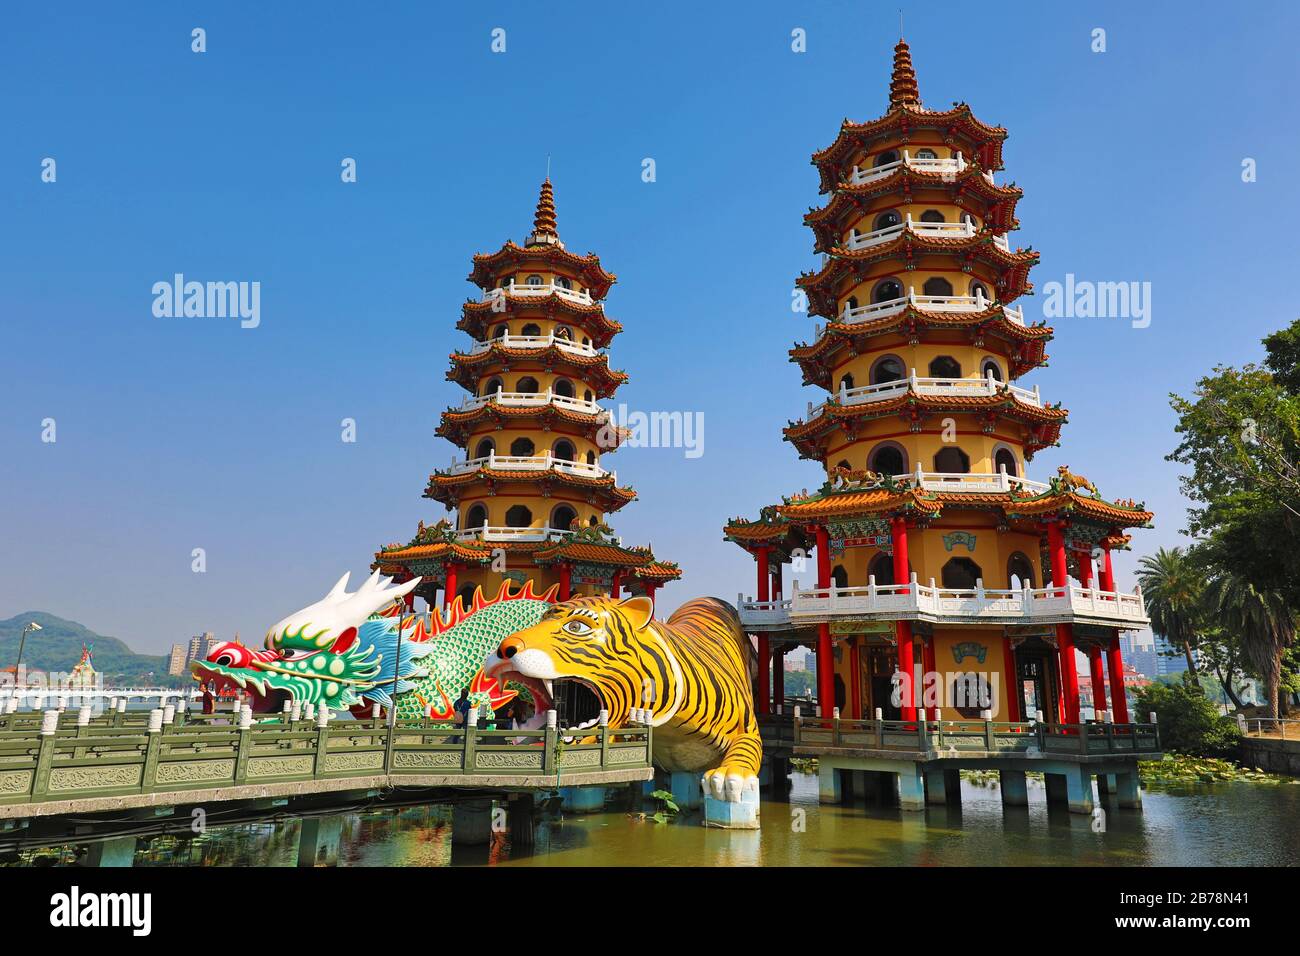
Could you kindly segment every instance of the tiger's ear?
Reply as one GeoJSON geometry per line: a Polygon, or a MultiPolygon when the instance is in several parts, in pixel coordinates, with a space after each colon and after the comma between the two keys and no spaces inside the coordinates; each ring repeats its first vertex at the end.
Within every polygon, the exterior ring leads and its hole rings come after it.
{"type": "Polygon", "coordinates": [[[639,630],[645,627],[653,617],[654,604],[651,598],[644,596],[637,596],[620,601],[619,607],[627,616],[635,628],[639,630]]]}

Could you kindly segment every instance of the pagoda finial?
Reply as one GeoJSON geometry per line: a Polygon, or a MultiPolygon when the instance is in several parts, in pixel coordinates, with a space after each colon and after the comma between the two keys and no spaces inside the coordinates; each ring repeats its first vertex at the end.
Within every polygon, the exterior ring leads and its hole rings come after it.
{"type": "Polygon", "coordinates": [[[558,236],[556,215],[552,185],[548,175],[542,184],[536,211],[533,231],[528,238],[526,245],[553,244],[562,246],[558,236]]]}
{"type": "Polygon", "coordinates": [[[910,54],[910,49],[906,41],[901,37],[894,49],[894,58],[893,71],[890,84],[890,110],[905,105],[916,107],[920,105],[919,89],[910,54]]]}

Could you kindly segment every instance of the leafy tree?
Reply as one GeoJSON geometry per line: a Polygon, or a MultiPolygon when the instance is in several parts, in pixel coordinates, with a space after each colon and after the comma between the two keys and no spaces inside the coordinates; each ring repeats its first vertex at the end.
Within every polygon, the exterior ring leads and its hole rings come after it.
{"type": "Polygon", "coordinates": [[[1226,629],[1235,633],[1243,654],[1255,672],[1263,678],[1266,689],[1268,716],[1274,719],[1278,716],[1279,692],[1282,680],[1282,656],[1294,642],[1296,631],[1295,615],[1283,594],[1277,591],[1260,591],[1240,574],[1229,570],[1220,573],[1209,582],[1205,592],[1206,607],[1215,613],[1226,629]]]}
{"type": "Polygon", "coordinates": [[[1240,733],[1235,721],[1219,714],[1215,705],[1201,692],[1199,687],[1185,682],[1177,684],[1153,683],[1138,690],[1136,703],[1138,713],[1144,717],[1151,712],[1156,713],[1161,743],[1165,749],[1188,755],[1221,757],[1231,754],[1239,741],[1240,733]]]}
{"type": "Polygon", "coordinates": [[[1263,341],[1267,354],[1263,364],[1273,375],[1276,383],[1292,395],[1300,395],[1300,319],[1297,319],[1287,328],[1267,336],[1263,341]]]}
{"type": "Polygon", "coordinates": [[[1182,547],[1167,549],[1161,547],[1154,555],[1143,557],[1139,563],[1138,578],[1153,632],[1184,651],[1188,669],[1185,681],[1194,682],[1197,668],[1192,649],[1199,643],[1198,631],[1201,625],[1202,595],[1205,584],[1201,569],[1182,547]]]}

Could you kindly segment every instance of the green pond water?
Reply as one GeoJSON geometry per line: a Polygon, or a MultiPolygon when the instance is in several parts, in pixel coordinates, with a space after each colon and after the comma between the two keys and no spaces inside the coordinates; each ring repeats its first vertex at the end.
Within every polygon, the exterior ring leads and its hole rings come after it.
{"type": "MultiPolygon", "coordinates": [[[[764,800],[760,832],[723,831],[699,826],[699,817],[685,814],[669,825],[638,819],[624,811],[548,817],[539,824],[535,847],[517,851],[501,833],[486,847],[452,847],[450,811],[446,807],[428,806],[341,813],[340,866],[530,866],[607,865],[617,866],[1112,865],[1290,865],[1300,861],[1300,784],[1239,782],[1143,789],[1143,811],[1122,810],[1106,802],[1102,828],[1093,819],[1047,807],[1042,780],[1029,779],[1030,808],[1003,812],[997,784],[963,781],[961,810],[933,806],[922,813],[863,803],[840,806],[819,806],[814,776],[794,773],[787,800],[764,800]]],[[[134,865],[294,866],[297,858],[300,821],[289,819],[211,828],[204,836],[187,840],[167,835],[141,838],[134,865]]],[[[23,863],[70,862],[72,847],[23,852],[23,863]]]]}

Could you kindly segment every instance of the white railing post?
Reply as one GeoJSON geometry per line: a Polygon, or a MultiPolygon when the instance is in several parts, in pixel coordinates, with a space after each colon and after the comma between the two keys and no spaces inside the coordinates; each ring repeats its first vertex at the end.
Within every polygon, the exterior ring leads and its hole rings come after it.
{"type": "Polygon", "coordinates": [[[917,488],[923,487],[924,475],[920,462],[916,463],[915,476],[915,484],[917,488]]]}
{"type": "Polygon", "coordinates": [[[868,586],[869,599],[872,605],[875,605],[877,597],[877,586],[874,574],[869,575],[868,586]]]}
{"type": "Polygon", "coordinates": [[[918,388],[918,378],[915,368],[911,368],[909,376],[909,386],[911,391],[916,392],[918,388]]]}
{"type": "Polygon", "coordinates": [[[986,599],[985,588],[982,578],[977,578],[976,583],[976,600],[982,605],[986,599]]]}
{"type": "Polygon", "coordinates": [[[963,157],[962,151],[958,150],[956,156],[958,172],[964,171],[965,167],[965,163],[963,157]]]}

